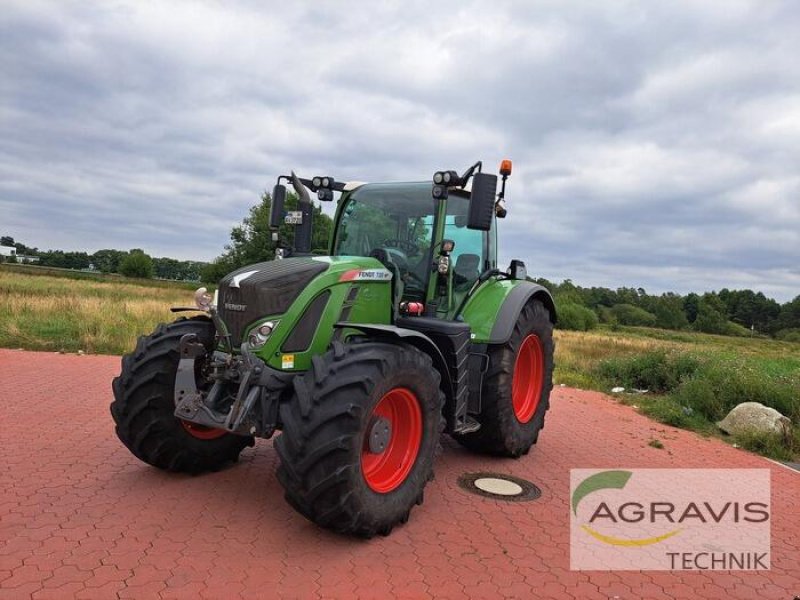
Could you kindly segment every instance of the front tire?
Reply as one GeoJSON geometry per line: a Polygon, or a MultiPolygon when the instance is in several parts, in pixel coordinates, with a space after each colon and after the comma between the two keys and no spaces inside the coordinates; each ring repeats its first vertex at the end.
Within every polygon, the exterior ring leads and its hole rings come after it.
{"type": "Polygon", "coordinates": [[[444,396],[439,388],[440,377],[427,355],[410,346],[368,342],[346,345],[336,343],[331,351],[314,359],[310,372],[295,379],[295,394],[291,401],[280,405],[283,432],[274,443],[281,461],[277,476],[284,488],[287,501],[309,520],[335,531],[369,538],[377,534],[387,535],[395,525],[406,521],[413,506],[422,503],[424,487],[433,475],[432,464],[443,422],[441,414],[444,396]]]}
{"type": "Polygon", "coordinates": [[[482,428],[473,433],[455,436],[458,442],[471,450],[482,453],[516,458],[528,453],[544,426],[545,415],[548,410],[554,364],[554,352],[553,327],[548,310],[540,301],[534,300],[523,307],[508,343],[489,346],[489,363],[482,390],[482,410],[479,420],[482,428]]]}
{"type": "MultiPolygon", "coordinates": [[[[114,401],[110,405],[111,413],[116,425],[116,434],[126,447],[139,459],[151,465],[167,471],[193,473],[218,470],[230,462],[236,461],[243,448],[254,444],[254,438],[230,434],[222,430],[209,428],[184,421],[174,416],[174,386],[179,358],[179,341],[184,334],[195,334],[208,351],[213,349],[215,332],[213,324],[206,317],[195,317],[161,325],[149,336],[139,338],[135,351],[123,357],[121,374],[113,380],[114,401]]],[[[198,372],[198,388],[205,384],[198,372]]]]}

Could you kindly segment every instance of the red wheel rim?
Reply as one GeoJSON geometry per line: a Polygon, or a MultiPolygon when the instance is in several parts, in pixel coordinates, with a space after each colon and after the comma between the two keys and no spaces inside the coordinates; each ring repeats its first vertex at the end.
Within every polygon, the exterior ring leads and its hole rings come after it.
{"type": "Polygon", "coordinates": [[[541,397],[544,375],[544,354],[541,342],[535,334],[530,334],[524,339],[519,348],[514,368],[512,388],[512,399],[515,416],[520,423],[528,423],[535,413],[541,397]]]}
{"type": "Polygon", "coordinates": [[[383,396],[370,415],[361,454],[361,467],[365,481],[372,490],[378,493],[387,493],[397,488],[405,481],[416,461],[421,443],[423,426],[421,409],[416,394],[405,388],[394,388],[383,396]],[[379,453],[373,453],[370,449],[368,441],[370,423],[378,417],[389,422],[391,429],[391,436],[385,449],[379,453]]]}
{"type": "Polygon", "coordinates": [[[205,440],[211,440],[219,438],[227,433],[225,430],[213,428],[183,420],[181,419],[180,421],[184,429],[192,436],[198,439],[205,440]]]}

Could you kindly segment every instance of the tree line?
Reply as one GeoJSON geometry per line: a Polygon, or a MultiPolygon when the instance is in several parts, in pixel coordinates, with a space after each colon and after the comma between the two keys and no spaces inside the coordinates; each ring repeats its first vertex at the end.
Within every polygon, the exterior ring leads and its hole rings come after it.
{"type": "MultiPolygon", "coordinates": [[[[166,257],[152,257],[140,249],[123,250],[103,249],[93,253],[56,250],[40,250],[36,247],[31,247],[16,241],[12,236],[0,236],[0,245],[16,248],[17,255],[39,259],[34,263],[41,266],[79,270],[88,270],[111,274],[118,274],[129,277],[195,281],[200,281],[201,271],[208,263],[197,261],[183,261],[166,257]]],[[[1,257],[7,262],[18,262],[17,257],[1,257]]]]}
{"type": "Polygon", "coordinates": [[[623,287],[615,290],[602,287],[580,287],[568,279],[559,284],[540,278],[535,281],[548,288],[555,296],[559,319],[558,326],[565,329],[590,330],[599,324],[639,326],[678,330],[692,330],[708,333],[738,336],[760,334],[800,342],[800,295],[782,305],[760,292],[748,289],[740,290],[723,289],[719,291],[682,295],[670,292],[658,295],[648,294],[644,289],[623,287]]]}
{"type": "MultiPolygon", "coordinates": [[[[649,294],[642,288],[581,287],[568,279],[558,284],[541,278],[534,280],[550,290],[555,295],[558,313],[558,328],[589,331],[600,324],[651,327],[738,336],[759,334],[800,342],[800,295],[783,304],[752,290],[728,290],[682,295],[670,292],[658,295],[649,294]]],[[[38,257],[40,265],[76,269],[93,269],[106,273],[116,273],[133,277],[157,277],[162,279],[193,280],[215,283],[228,273],[243,266],[274,259],[277,245],[269,228],[270,196],[266,191],[240,224],[232,229],[229,242],[220,256],[210,263],[150,257],[140,249],[125,251],[106,249],[92,253],[54,250],[42,251],[24,245],[7,236],[0,237],[0,245],[16,247],[18,254],[38,257]]],[[[315,203],[311,245],[315,253],[326,254],[333,222],[315,203]]],[[[297,210],[298,197],[288,192],[284,210],[297,210]]],[[[291,240],[292,225],[282,225],[279,231],[279,240],[291,240]]]]}

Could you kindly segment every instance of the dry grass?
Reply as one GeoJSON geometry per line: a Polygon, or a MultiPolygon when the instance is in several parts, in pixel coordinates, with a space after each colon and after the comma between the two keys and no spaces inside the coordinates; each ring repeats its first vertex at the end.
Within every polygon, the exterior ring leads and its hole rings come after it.
{"type": "Polygon", "coordinates": [[[602,329],[589,332],[580,332],[560,330],[555,331],[556,347],[556,361],[555,382],[571,386],[597,389],[599,382],[594,378],[598,365],[606,359],[631,357],[659,350],[680,352],[731,359],[739,359],[759,368],[774,368],[780,371],[792,370],[800,356],[800,345],[766,338],[739,338],[690,332],[677,332],[647,328],[626,327],[618,330],[602,329]]]}
{"type": "Polygon", "coordinates": [[[137,336],[152,330],[157,323],[174,320],[175,316],[169,310],[170,306],[190,304],[191,292],[182,284],[147,287],[138,282],[127,283],[116,278],[105,281],[101,279],[75,279],[59,276],[24,274],[0,269],[0,346],[38,350],[65,351],[118,354],[129,351],[134,347],[137,336]]]}
{"type": "Polygon", "coordinates": [[[600,362],[611,357],[622,357],[635,355],[658,349],[680,347],[680,343],[621,335],[613,332],[581,332],[559,330],[555,331],[556,348],[556,369],[554,377],[556,382],[575,387],[591,388],[596,387],[593,377],[593,373],[600,362]]]}

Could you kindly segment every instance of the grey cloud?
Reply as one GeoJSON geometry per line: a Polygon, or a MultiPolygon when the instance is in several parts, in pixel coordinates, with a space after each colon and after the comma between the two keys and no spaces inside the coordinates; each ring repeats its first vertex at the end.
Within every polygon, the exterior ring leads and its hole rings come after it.
{"type": "Polygon", "coordinates": [[[4,5],[0,35],[0,230],[30,244],[71,249],[142,247],[155,254],[208,260],[221,251],[229,232],[280,172],[330,173],[340,179],[421,179],[439,168],[462,167],[481,157],[489,165],[508,155],[516,161],[509,187],[509,218],[502,225],[501,258],[524,257],[535,274],[592,285],[643,286],[652,291],[755,287],[784,300],[800,294],[800,154],[800,41],[800,9],[793,2],[660,3],[508,2],[430,3],[415,1],[402,3],[75,3],[11,2],[4,5]]]}

